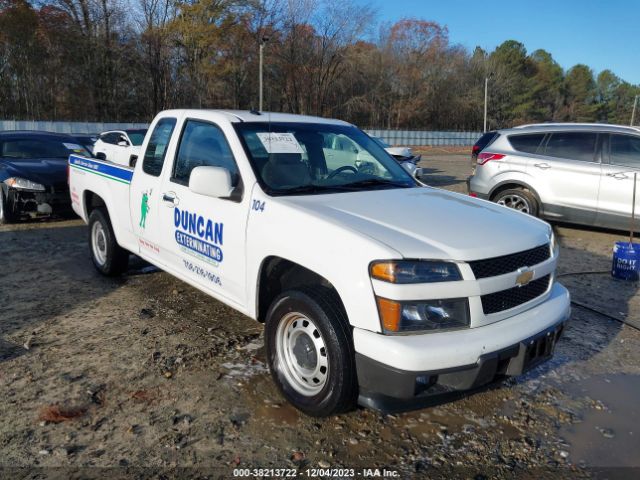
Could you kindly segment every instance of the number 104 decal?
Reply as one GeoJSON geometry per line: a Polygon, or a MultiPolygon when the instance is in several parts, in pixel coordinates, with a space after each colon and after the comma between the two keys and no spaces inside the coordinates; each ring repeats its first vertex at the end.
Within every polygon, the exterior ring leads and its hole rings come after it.
{"type": "Polygon", "coordinates": [[[252,210],[263,212],[265,208],[265,201],[255,200],[253,200],[252,206],[252,210]]]}

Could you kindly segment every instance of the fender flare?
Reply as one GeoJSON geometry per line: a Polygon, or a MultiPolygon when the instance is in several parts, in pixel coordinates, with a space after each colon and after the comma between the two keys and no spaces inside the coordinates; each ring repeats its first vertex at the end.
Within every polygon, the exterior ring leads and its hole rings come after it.
{"type": "Polygon", "coordinates": [[[294,266],[306,270],[311,274],[326,282],[336,293],[342,303],[343,301],[338,289],[325,275],[318,273],[316,269],[310,268],[299,261],[295,261],[281,255],[274,254],[266,256],[259,261],[259,266],[256,273],[255,282],[254,302],[255,314],[255,319],[260,320],[260,313],[265,305],[262,305],[260,297],[265,285],[262,285],[262,280],[267,264],[273,260],[282,261],[294,266]]]}

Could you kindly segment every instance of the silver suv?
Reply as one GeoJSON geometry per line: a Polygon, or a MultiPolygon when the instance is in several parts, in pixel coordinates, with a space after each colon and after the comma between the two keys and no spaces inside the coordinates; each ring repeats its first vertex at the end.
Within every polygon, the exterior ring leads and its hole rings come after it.
{"type": "Polygon", "coordinates": [[[468,181],[470,195],[489,200],[544,219],[624,230],[629,227],[632,203],[634,172],[640,172],[640,128],[600,124],[556,124],[527,125],[510,129],[499,130],[492,140],[478,155],[474,170],[468,181]]]}

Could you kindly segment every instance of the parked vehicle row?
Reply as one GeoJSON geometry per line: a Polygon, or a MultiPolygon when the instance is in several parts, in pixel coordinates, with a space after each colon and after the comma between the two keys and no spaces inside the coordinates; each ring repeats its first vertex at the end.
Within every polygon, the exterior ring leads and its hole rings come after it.
{"type": "Polygon", "coordinates": [[[0,132],[0,224],[8,223],[25,216],[31,217],[48,216],[54,212],[63,214],[71,211],[71,204],[67,182],[67,169],[68,159],[71,154],[91,155],[76,137],[68,135],[42,132],[20,131],[0,132]]]}
{"type": "Polygon", "coordinates": [[[640,173],[640,129],[632,127],[592,124],[538,124],[490,132],[481,138],[473,153],[477,158],[474,171],[469,180],[470,195],[490,200],[525,213],[549,220],[616,229],[628,229],[632,209],[635,173],[640,173]]]}
{"type": "Polygon", "coordinates": [[[351,409],[357,404],[390,410],[446,392],[475,388],[503,375],[516,375],[549,358],[569,316],[569,293],[554,277],[559,252],[550,226],[537,218],[459,194],[421,185],[368,135],[347,122],[314,117],[253,112],[201,110],[174,110],[161,112],[153,121],[133,168],[75,154],[70,157],[70,186],[74,210],[89,226],[89,245],[95,268],[104,275],[117,275],[126,269],[130,251],[248,316],[264,323],[267,360],[273,379],[286,399],[308,415],[323,416],[351,409]]]}
{"type": "Polygon", "coordinates": [[[71,135],[34,131],[10,131],[0,132],[0,224],[9,223],[26,217],[30,218],[71,213],[71,201],[67,181],[68,158],[70,154],[78,154],[90,157],[94,155],[104,160],[129,166],[130,158],[136,156],[147,129],[132,129],[134,130],[112,131],[98,135],[86,134],[75,134],[71,135]]]}

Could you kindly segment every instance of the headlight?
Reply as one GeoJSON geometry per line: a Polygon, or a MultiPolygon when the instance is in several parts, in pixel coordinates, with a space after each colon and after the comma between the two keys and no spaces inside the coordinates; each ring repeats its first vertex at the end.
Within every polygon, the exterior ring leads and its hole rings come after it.
{"type": "Polygon", "coordinates": [[[12,177],[5,180],[3,182],[12,188],[26,190],[45,191],[45,187],[41,184],[33,182],[27,179],[16,177],[12,177]]]}
{"type": "Polygon", "coordinates": [[[395,301],[377,297],[377,302],[382,326],[384,333],[404,333],[463,328],[470,327],[468,302],[467,298],[417,301],[395,301]]]}
{"type": "Polygon", "coordinates": [[[392,261],[381,261],[372,263],[370,267],[370,274],[372,278],[396,284],[425,283],[463,280],[456,264],[451,262],[433,261],[414,261],[394,260],[392,261]]]}

